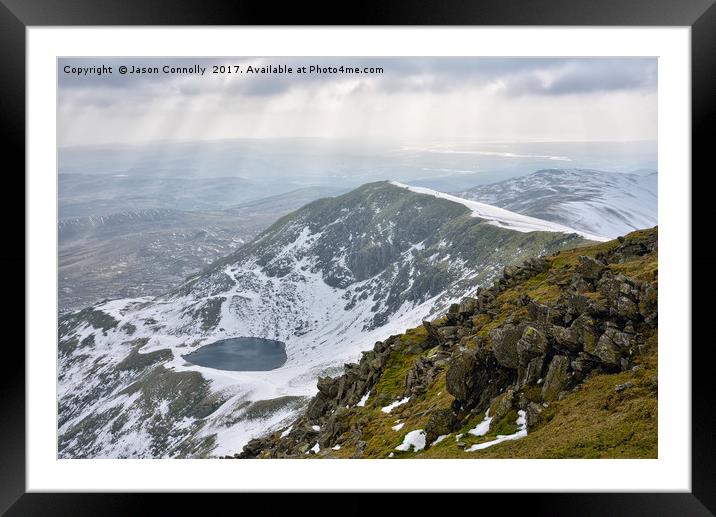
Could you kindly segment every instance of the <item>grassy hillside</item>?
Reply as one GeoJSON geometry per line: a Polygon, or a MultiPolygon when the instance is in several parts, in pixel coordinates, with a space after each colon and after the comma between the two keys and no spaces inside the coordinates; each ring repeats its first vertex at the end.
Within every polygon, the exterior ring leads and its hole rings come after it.
{"type": "Polygon", "coordinates": [[[291,427],[249,443],[238,457],[365,458],[655,458],[657,454],[657,310],[658,263],[657,228],[632,233],[618,240],[559,252],[546,258],[529,261],[520,267],[509,267],[492,288],[484,289],[452,306],[447,314],[437,320],[378,343],[357,364],[347,365],[342,377],[319,379],[319,391],[306,412],[291,427]],[[509,434],[517,438],[476,450],[467,450],[509,434]],[[513,435],[526,428],[527,436],[513,435]]]}

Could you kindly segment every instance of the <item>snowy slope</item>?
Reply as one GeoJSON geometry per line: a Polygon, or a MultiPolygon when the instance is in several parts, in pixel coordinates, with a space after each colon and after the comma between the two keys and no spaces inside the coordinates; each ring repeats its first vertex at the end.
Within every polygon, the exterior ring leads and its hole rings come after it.
{"type": "Polygon", "coordinates": [[[462,198],[498,206],[507,210],[561,224],[585,232],[613,238],[637,229],[651,227],[657,224],[657,189],[658,177],[656,172],[640,174],[614,173],[583,169],[547,169],[538,171],[529,175],[475,188],[454,194],[462,198]]]}
{"type": "Polygon", "coordinates": [[[395,182],[390,182],[395,185],[415,192],[449,200],[463,205],[470,209],[474,217],[484,219],[497,226],[521,232],[547,231],[551,232],[576,233],[587,239],[597,241],[605,241],[609,238],[583,231],[553,222],[523,215],[477,201],[469,200],[465,198],[443,193],[423,187],[415,187],[395,182]]]}
{"type": "Polygon", "coordinates": [[[356,360],[376,342],[415,325],[480,286],[491,282],[509,264],[580,243],[582,238],[550,230],[537,232],[515,231],[478,217],[461,203],[382,182],[369,184],[342,196],[316,201],[284,217],[251,242],[163,297],[109,301],[65,316],[60,320],[59,445],[60,457],[202,457],[236,452],[252,437],[265,433],[296,413],[314,393],[317,376],[336,373],[344,362],[356,360]],[[199,347],[223,338],[251,335],[285,342],[288,360],[282,367],[266,372],[235,372],[195,366],[181,358],[199,347]]]}

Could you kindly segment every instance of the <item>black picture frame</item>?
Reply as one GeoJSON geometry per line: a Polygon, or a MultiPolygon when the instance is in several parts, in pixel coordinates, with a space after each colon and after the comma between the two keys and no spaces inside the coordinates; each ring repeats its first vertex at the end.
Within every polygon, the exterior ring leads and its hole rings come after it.
{"type": "MultiPolygon", "coordinates": [[[[693,245],[713,233],[707,225],[716,218],[716,204],[705,202],[714,190],[709,189],[711,143],[709,128],[716,116],[716,0],[542,0],[519,0],[412,2],[395,0],[360,4],[351,9],[333,4],[325,7],[295,3],[278,8],[271,3],[182,0],[0,0],[0,117],[2,121],[4,158],[14,158],[15,168],[4,175],[13,192],[26,192],[19,173],[25,166],[25,31],[30,26],[151,25],[518,25],[691,26],[692,120],[692,168],[700,172],[692,175],[692,278],[697,278],[692,293],[692,317],[693,325],[692,350],[692,416],[692,470],[692,492],[684,493],[509,494],[509,506],[532,514],[627,515],[716,515],[716,418],[711,406],[713,383],[712,342],[703,331],[712,303],[696,303],[696,294],[713,293],[716,256],[705,242],[698,252],[693,245]]],[[[18,339],[5,339],[6,363],[16,365],[0,375],[0,393],[3,412],[0,427],[0,512],[9,515],[72,515],[137,514],[147,510],[142,494],[49,494],[25,493],[25,356],[18,339]]],[[[11,209],[5,203],[6,227],[6,244],[0,253],[3,271],[18,271],[25,266],[25,228],[16,220],[19,207],[11,209]]],[[[29,308],[20,302],[21,276],[10,274],[4,284],[12,296],[3,313],[10,322],[19,322],[29,308]]],[[[161,500],[164,514],[197,500],[177,495],[161,500]]],[[[350,513],[371,507],[369,502],[340,512],[350,513]]],[[[504,496],[486,494],[478,496],[485,500],[504,496]]],[[[24,203],[24,195],[14,194],[15,202],[24,203]]],[[[398,502],[394,501],[382,507],[387,510],[398,502]]],[[[690,343],[668,344],[687,347],[690,343]]]]}

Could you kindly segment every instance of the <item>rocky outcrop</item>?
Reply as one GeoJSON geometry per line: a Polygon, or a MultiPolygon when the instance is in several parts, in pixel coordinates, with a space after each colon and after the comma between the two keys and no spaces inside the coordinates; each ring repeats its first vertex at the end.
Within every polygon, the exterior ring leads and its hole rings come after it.
{"type": "MultiPolygon", "coordinates": [[[[412,331],[412,337],[393,336],[365,353],[358,364],[347,364],[341,377],[318,379],[318,392],[303,415],[286,430],[248,443],[239,457],[296,457],[315,453],[314,444],[319,443],[319,455],[327,455],[333,447],[349,444],[352,457],[365,457],[370,454],[372,441],[365,434],[371,423],[370,409],[396,402],[392,415],[422,419],[428,448],[439,437],[456,431],[470,419],[482,418],[488,409],[492,428],[514,417],[516,410],[525,411],[528,426],[537,425],[546,406],[568,394],[593,372],[618,372],[632,368],[634,359],[646,345],[646,336],[655,334],[658,317],[656,265],[657,235],[656,229],[633,233],[623,239],[579,252],[563,252],[551,257],[528,260],[524,265],[507,267],[499,281],[450,306],[445,316],[412,331]],[[418,414],[412,407],[427,397],[437,397],[443,392],[432,388],[441,381],[452,403],[435,407],[426,404],[418,414]],[[401,391],[380,393],[378,387],[397,385],[401,391]],[[390,358],[393,370],[384,372],[390,358]]],[[[628,390],[618,386],[617,393],[628,390]]]]}

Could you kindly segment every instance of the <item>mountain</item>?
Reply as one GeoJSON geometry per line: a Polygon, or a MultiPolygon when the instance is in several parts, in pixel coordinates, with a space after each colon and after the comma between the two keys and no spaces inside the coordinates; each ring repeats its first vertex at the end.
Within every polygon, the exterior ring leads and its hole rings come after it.
{"type": "Polygon", "coordinates": [[[511,211],[562,224],[583,231],[611,238],[642,228],[654,226],[657,222],[657,190],[658,176],[656,172],[644,174],[626,173],[615,173],[584,169],[544,169],[528,175],[488,185],[480,186],[454,194],[457,196],[497,206],[511,211]]]}
{"type": "Polygon", "coordinates": [[[90,305],[101,300],[124,297],[157,296],[253,238],[278,218],[320,197],[335,195],[341,191],[325,188],[302,188],[287,193],[254,200],[221,210],[201,211],[189,211],[156,208],[133,211],[127,210],[113,214],[62,218],[58,224],[59,312],[64,313],[90,305]]]}
{"type": "Polygon", "coordinates": [[[318,392],[301,416],[270,434],[250,441],[236,458],[282,458],[315,456],[327,458],[657,458],[658,407],[658,236],[656,228],[638,231],[605,243],[564,251],[508,268],[493,285],[451,306],[440,318],[374,344],[357,363],[345,365],[342,376],[318,378],[318,392]]]}
{"type": "Polygon", "coordinates": [[[317,200],[281,218],[254,239],[163,296],[106,301],[59,318],[59,451],[60,457],[199,457],[226,454],[296,414],[315,393],[316,377],[337,372],[344,362],[354,360],[377,340],[419,323],[479,286],[489,284],[507,266],[535,256],[586,243],[581,235],[550,223],[424,190],[382,182],[368,184],[341,196],[317,200]],[[202,346],[234,337],[267,338],[285,343],[286,364],[270,371],[226,371],[192,364],[184,358],[202,346]]]}

